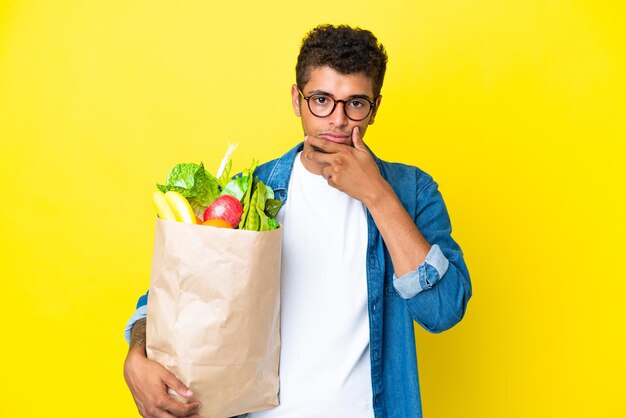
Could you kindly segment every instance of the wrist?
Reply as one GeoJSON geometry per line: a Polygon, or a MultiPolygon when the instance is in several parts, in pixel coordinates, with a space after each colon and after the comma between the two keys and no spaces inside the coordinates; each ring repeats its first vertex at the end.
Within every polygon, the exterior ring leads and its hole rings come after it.
{"type": "Polygon", "coordinates": [[[127,357],[147,357],[146,345],[144,340],[144,342],[136,342],[135,344],[131,344],[129,347],[129,351],[128,352],[127,357]]]}
{"type": "Polygon", "coordinates": [[[127,354],[126,358],[124,362],[124,366],[125,374],[128,373],[132,374],[134,370],[141,366],[141,364],[147,361],[147,355],[144,347],[143,351],[140,347],[132,347],[127,354]]]}
{"type": "Polygon", "coordinates": [[[378,211],[382,207],[384,207],[389,204],[390,201],[397,200],[397,197],[394,191],[389,184],[385,180],[381,178],[380,182],[376,186],[369,189],[369,193],[365,197],[362,202],[366,206],[370,213],[378,211]]]}

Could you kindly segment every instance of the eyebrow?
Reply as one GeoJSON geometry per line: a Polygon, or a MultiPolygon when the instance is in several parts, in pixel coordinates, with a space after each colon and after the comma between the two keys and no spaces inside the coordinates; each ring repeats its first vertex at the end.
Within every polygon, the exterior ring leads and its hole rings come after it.
{"type": "MultiPolygon", "coordinates": [[[[336,97],[332,94],[328,92],[321,90],[315,90],[308,92],[308,96],[315,95],[322,95],[331,96],[329,97],[335,98],[336,97]]],[[[360,98],[365,99],[371,102],[373,102],[373,100],[368,96],[364,94],[356,94],[348,97],[346,100],[351,99],[360,98]]]]}

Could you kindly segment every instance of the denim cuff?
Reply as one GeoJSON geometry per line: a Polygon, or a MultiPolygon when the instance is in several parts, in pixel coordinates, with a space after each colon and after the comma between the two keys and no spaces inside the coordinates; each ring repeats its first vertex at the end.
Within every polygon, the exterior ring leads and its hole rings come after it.
{"type": "Polygon", "coordinates": [[[130,340],[131,332],[133,325],[139,320],[147,316],[147,305],[143,305],[137,309],[133,314],[128,321],[125,329],[124,336],[128,344],[130,344],[130,340]]]}
{"type": "Polygon", "coordinates": [[[420,293],[421,291],[430,289],[440,280],[447,271],[449,266],[449,262],[437,244],[432,245],[426,258],[422,264],[420,264],[416,270],[408,272],[400,277],[393,275],[393,281],[394,287],[401,297],[405,299],[409,299],[420,293]]]}

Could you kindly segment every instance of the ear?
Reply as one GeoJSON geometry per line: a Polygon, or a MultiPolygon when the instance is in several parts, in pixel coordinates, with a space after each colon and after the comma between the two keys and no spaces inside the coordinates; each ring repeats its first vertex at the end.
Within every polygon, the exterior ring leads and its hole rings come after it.
{"type": "Polygon", "coordinates": [[[301,116],[301,109],[300,105],[301,103],[300,98],[300,94],[297,86],[294,84],[291,89],[292,103],[295,115],[299,117],[301,116]]]}
{"type": "Polygon", "coordinates": [[[382,99],[382,95],[379,95],[376,100],[374,109],[372,111],[368,124],[371,125],[374,123],[375,117],[380,106],[382,99]]]}

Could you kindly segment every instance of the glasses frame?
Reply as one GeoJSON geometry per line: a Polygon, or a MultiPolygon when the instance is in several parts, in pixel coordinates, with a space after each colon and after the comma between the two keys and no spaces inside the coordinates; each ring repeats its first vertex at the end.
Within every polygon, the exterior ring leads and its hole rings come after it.
{"type": "Polygon", "coordinates": [[[366,98],[360,96],[357,98],[367,101],[369,104],[369,110],[367,114],[362,118],[358,119],[353,118],[348,115],[346,107],[346,103],[353,98],[349,98],[344,100],[337,99],[329,95],[321,94],[316,94],[309,96],[305,96],[303,92],[298,88],[298,92],[307,103],[309,110],[314,116],[320,118],[324,118],[328,117],[333,114],[335,110],[338,102],[343,104],[343,112],[346,116],[349,119],[356,122],[362,121],[369,117],[373,110],[376,106],[376,102],[373,102],[366,98]],[[313,112],[310,105],[309,99],[314,96],[322,96],[329,97],[333,102],[333,106],[331,110],[328,114],[324,116],[320,116],[313,112]]]}

